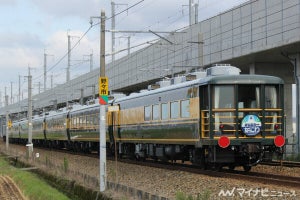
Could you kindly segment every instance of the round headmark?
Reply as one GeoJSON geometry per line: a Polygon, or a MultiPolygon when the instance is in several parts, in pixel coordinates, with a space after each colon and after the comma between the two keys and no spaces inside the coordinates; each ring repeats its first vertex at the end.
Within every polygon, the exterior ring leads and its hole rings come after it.
{"type": "Polygon", "coordinates": [[[248,136],[254,136],[258,134],[261,130],[262,125],[261,121],[258,116],[254,115],[246,115],[243,119],[241,125],[242,131],[248,136]]]}

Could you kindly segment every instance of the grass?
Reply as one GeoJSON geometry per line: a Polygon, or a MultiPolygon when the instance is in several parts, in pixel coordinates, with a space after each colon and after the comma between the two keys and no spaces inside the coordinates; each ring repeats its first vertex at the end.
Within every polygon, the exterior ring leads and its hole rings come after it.
{"type": "Polygon", "coordinates": [[[35,174],[25,171],[23,171],[10,165],[9,164],[4,158],[0,158],[0,174],[5,174],[11,177],[26,197],[27,198],[31,200],[68,200],[69,198],[65,195],[49,185],[43,180],[41,179],[35,174]]]}

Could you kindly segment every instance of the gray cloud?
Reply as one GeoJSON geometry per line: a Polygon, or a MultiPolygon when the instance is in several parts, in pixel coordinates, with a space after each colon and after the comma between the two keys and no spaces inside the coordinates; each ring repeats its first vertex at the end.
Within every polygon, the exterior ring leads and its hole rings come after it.
{"type": "Polygon", "coordinates": [[[100,13],[100,4],[98,0],[65,0],[67,1],[57,0],[46,1],[36,0],[32,0],[33,3],[43,12],[56,17],[77,17],[88,18],[92,15],[98,13],[100,13]]]}
{"type": "Polygon", "coordinates": [[[17,47],[36,48],[34,47],[40,48],[44,46],[43,42],[40,40],[39,36],[36,35],[31,33],[25,33],[7,32],[0,32],[0,44],[1,48],[9,47],[12,48],[17,47]]]}

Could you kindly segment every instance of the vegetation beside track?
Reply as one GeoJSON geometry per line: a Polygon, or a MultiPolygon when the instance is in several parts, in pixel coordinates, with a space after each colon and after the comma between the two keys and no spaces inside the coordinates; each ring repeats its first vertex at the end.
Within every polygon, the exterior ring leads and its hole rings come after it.
{"type": "MultiPolygon", "coordinates": [[[[66,199],[79,200],[92,200],[96,199],[103,200],[110,200],[111,198],[90,188],[83,186],[79,184],[74,180],[70,180],[60,176],[54,175],[42,169],[37,168],[32,170],[35,176],[36,176],[42,180],[46,183],[50,185],[47,186],[55,188],[60,192],[65,195],[66,199]]],[[[34,168],[33,166],[29,165],[28,164],[21,161],[15,162],[15,160],[11,162],[19,167],[34,168]]],[[[64,158],[63,168],[65,172],[68,170],[68,162],[66,158],[64,158]]],[[[64,200],[65,198],[59,199],[61,198],[51,197],[48,199],[59,200],[64,200]]],[[[43,200],[48,198],[37,198],[43,200]]],[[[43,190],[46,191],[48,190],[43,190]]]]}
{"type": "Polygon", "coordinates": [[[12,178],[17,185],[26,197],[27,198],[31,200],[52,200],[57,199],[62,200],[66,200],[71,199],[56,189],[47,184],[47,182],[39,178],[37,175],[30,172],[21,170],[9,164],[8,160],[5,159],[5,156],[2,155],[0,158],[0,174],[7,175],[12,178]]]}

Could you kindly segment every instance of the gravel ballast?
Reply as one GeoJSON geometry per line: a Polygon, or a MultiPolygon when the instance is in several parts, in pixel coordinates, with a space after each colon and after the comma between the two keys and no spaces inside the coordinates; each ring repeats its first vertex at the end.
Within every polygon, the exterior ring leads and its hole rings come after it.
{"type": "MultiPolygon", "coordinates": [[[[179,194],[196,196],[200,194],[202,196],[209,196],[209,199],[224,199],[228,198],[239,199],[255,199],[259,198],[266,199],[300,199],[300,190],[297,188],[290,188],[283,186],[276,186],[271,184],[264,184],[241,180],[225,178],[220,178],[180,171],[163,169],[130,164],[108,160],[107,163],[107,181],[125,186],[151,194],[171,199],[175,199],[179,194]]],[[[56,175],[69,178],[88,187],[98,190],[99,170],[99,159],[95,158],[70,154],[66,153],[34,148],[34,155],[38,154],[39,157],[34,157],[30,159],[26,159],[26,148],[18,145],[10,145],[9,151],[9,155],[18,156],[22,160],[56,175]]],[[[257,165],[259,166],[253,167],[251,171],[292,176],[300,176],[300,168],[274,167],[257,165]]],[[[116,199],[123,198],[123,194],[109,189],[106,193],[116,199]]],[[[3,142],[1,146],[1,152],[7,152],[3,142]]],[[[126,199],[135,199],[127,194],[126,199]]]]}

